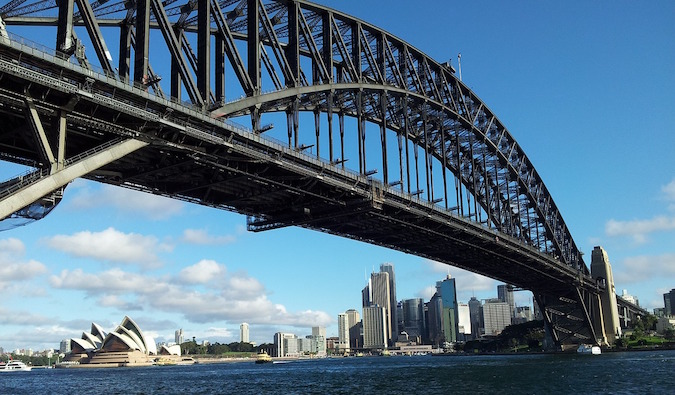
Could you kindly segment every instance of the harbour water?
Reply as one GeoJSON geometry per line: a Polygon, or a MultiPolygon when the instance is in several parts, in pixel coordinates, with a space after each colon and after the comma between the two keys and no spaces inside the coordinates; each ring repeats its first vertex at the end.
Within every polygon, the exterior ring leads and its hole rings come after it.
{"type": "Polygon", "coordinates": [[[84,369],[35,369],[31,372],[6,374],[0,375],[0,394],[249,394],[368,394],[473,393],[528,394],[558,393],[665,394],[675,392],[675,351],[649,351],[625,353],[605,353],[601,355],[511,355],[378,357],[348,358],[332,358],[317,360],[302,360],[279,364],[258,364],[247,362],[177,366],[157,366],[133,368],[84,369]]]}

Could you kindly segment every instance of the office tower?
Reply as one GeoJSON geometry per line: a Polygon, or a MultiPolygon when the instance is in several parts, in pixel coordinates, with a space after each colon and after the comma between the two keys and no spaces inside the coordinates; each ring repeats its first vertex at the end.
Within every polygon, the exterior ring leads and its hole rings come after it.
{"type": "Polygon", "coordinates": [[[419,343],[425,335],[426,330],[426,326],[424,314],[424,304],[423,299],[418,298],[404,300],[402,303],[402,309],[403,329],[408,335],[410,339],[415,339],[419,343]]]}
{"type": "Polygon", "coordinates": [[[362,307],[367,307],[371,305],[371,281],[369,278],[368,282],[362,291],[362,307]]]}
{"type": "Polygon", "coordinates": [[[511,324],[511,318],[510,307],[507,302],[503,302],[498,299],[487,299],[483,305],[483,316],[485,335],[489,335],[494,336],[500,334],[505,327],[511,324]]]}
{"type": "Polygon", "coordinates": [[[665,316],[675,316],[675,289],[673,289],[669,292],[663,295],[664,299],[664,312],[665,316]]]}
{"type": "Polygon", "coordinates": [[[464,303],[458,303],[458,340],[462,341],[466,341],[471,339],[471,325],[470,312],[469,305],[464,303]]]}
{"type": "MultiPolygon", "coordinates": [[[[71,351],[71,346],[70,339],[65,339],[60,342],[59,354],[60,353],[65,354],[71,351]]],[[[2,354],[2,350],[0,347],[0,354],[2,354]]]]}
{"type": "Polygon", "coordinates": [[[387,333],[386,308],[375,305],[363,308],[363,332],[364,342],[363,347],[365,348],[378,349],[387,348],[387,333]]]}
{"type": "Polygon", "coordinates": [[[437,290],[426,305],[427,309],[426,319],[427,319],[428,340],[436,347],[441,346],[445,340],[443,335],[442,326],[442,304],[439,292],[437,290]]]}
{"type": "Polygon", "coordinates": [[[514,299],[513,286],[509,284],[503,285],[498,285],[497,290],[498,295],[498,299],[502,302],[506,302],[509,306],[510,310],[510,316],[513,318],[515,315],[515,303],[514,299]]]}
{"type": "MultiPolygon", "coordinates": [[[[386,325],[385,326],[385,339],[387,344],[389,344],[392,338],[391,311],[391,297],[389,276],[389,272],[378,272],[376,273],[371,273],[370,286],[370,294],[371,306],[378,306],[384,308],[386,325]]],[[[364,330],[365,328],[365,322],[364,324],[364,330]]]]}
{"type": "Polygon", "coordinates": [[[442,306],[442,323],[443,335],[446,342],[455,343],[458,339],[458,307],[456,293],[456,288],[455,279],[448,275],[446,279],[438,283],[437,284],[437,289],[440,294],[442,306]]]}
{"type": "Polygon", "coordinates": [[[398,335],[398,314],[396,292],[396,288],[394,266],[392,263],[382,263],[380,266],[380,272],[384,272],[388,273],[389,285],[389,301],[388,320],[390,327],[390,336],[389,340],[395,339],[398,335]]]}
{"type": "Polygon", "coordinates": [[[312,327],[311,344],[310,343],[311,348],[310,352],[319,356],[326,356],[326,327],[312,327]]]}
{"type": "Polygon", "coordinates": [[[363,342],[361,336],[362,325],[361,321],[361,317],[358,311],[354,309],[350,309],[345,312],[348,318],[349,338],[349,348],[359,348],[363,346],[363,342]]]}
{"type": "Polygon", "coordinates": [[[532,311],[530,307],[531,306],[517,306],[516,308],[516,312],[515,316],[512,321],[515,324],[520,324],[534,320],[533,319],[532,311]]]}
{"type": "Polygon", "coordinates": [[[349,328],[349,316],[345,313],[339,313],[338,316],[338,349],[348,351],[350,350],[349,328]]]}
{"type": "Polygon", "coordinates": [[[240,326],[240,342],[244,343],[248,343],[250,342],[249,335],[249,324],[244,322],[240,326]]]}
{"type": "Polygon", "coordinates": [[[184,341],[183,330],[181,329],[175,331],[175,343],[179,345],[181,345],[184,341]]]}
{"type": "Polygon", "coordinates": [[[473,297],[468,302],[470,316],[471,328],[471,338],[475,339],[479,338],[482,334],[483,325],[482,320],[482,304],[477,298],[473,297]]]}

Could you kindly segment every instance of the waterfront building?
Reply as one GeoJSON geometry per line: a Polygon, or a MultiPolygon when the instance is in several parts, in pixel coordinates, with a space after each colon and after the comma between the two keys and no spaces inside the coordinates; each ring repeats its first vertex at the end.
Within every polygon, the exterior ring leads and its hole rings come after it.
{"type": "Polygon", "coordinates": [[[479,338],[482,334],[483,329],[482,312],[482,304],[476,297],[472,297],[468,302],[470,318],[471,332],[471,338],[475,339],[479,338]]]}
{"type": "Polygon", "coordinates": [[[310,347],[310,353],[320,356],[325,356],[327,348],[326,339],[326,327],[312,327],[312,331],[310,347]]]}
{"type": "Polygon", "coordinates": [[[103,367],[138,365],[151,365],[158,354],[156,344],[153,338],[144,334],[138,325],[130,317],[126,316],[113,332],[106,334],[99,325],[93,323],[89,333],[83,332],[81,338],[74,338],[70,339],[71,352],[67,354],[63,361],[72,363],[76,362],[82,365],[95,365],[103,367]]]}
{"type": "Polygon", "coordinates": [[[274,356],[278,357],[293,356],[298,356],[298,339],[295,334],[278,332],[274,336],[274,356]]]}
{"type": "Polygon", "coordinates": [[[503,284],[497,286],[497,292],[499,301],[505,302],[509,305],[510,313],[511,318],[515,317],[515,301],[514,297],[513,286],[509,284],[503,284]]]}
{"type": "Polygon", "coordinates": [[[408,334],[409,338],[414,339],[419,345],[425,336],[426,330],[426,326],[424,314],[424,302],[422,298],[405,299],[401,304],[402,308],[403,330],[408,334]]]}
{"type": "Polygon", "coordinates": [[[389,272],[378,272],[371,274],[370,288],[371,306],[375,305],[384,308],[386,325],[385,328],[385,339],[388,345],[392,337],[392,329],[391,312],[392,308],[389,276],[389,272]]]}
{"type": "Polygon", "coordinates": [[[241,324],[240,325],[240,342],[243,343],[250,343],[249,330],[249,324],[245,322],[241,324]]]}
{"type": "Polygon", "coordinates": [[[675,289],[673,289],[669,292],[663,295],[664,299],[664,314],[667,316],[675,316],[675,289]]]}
{"type": "Polygon", "coordinates": [[[373,349],[386,349],[388,341],[387,334],[386,308],[372,304],[371,306],[363,308],[363,347],[373,349]]]}
{"type": "Polygon", "coordinates": [[[657,317],[661,317],[665,316],[665,308],[654,308],[653,310],[653,314],[657,317]]]}
{"type": "Polygon", "coordinates": [[[498,299],[487,299],[483,305],[483,316],[485,335],[490,335],[494,336],[501,333],[505,327],[511,324],[511,313],[509,304],[498,299]]]}
{"type": "Polygon", "coordinates": [[[175,343],[179,345],[181,345],[184,341],[184,336],[182,328],[175,331],[175,343]]]}

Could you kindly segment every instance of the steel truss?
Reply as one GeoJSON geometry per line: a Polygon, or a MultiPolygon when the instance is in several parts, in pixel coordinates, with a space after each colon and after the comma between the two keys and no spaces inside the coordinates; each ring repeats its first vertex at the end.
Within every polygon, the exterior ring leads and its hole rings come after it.
{"type": "MultiPolygon", "coordinates": [[[[306,1],[292,0],[13,0],[0,8],[0,21],[9,26],[55,26],[55,59],[28,54],[16,45],[0,74],[0,111],[9,131],[0,140],[4,147],[1,158],[41,168],[49,165],[51,177],[65,169],[65,153],[53,153],[52,145],[79,156],[118,140],[142,142],[125,154],[99,166],[84,177],[247,214],[251,231],[292,225],[303,226],[430,257],[534,290],[558,344],[595,339],[589,316],[595,285],[561,214],[541,178],[513,136],[481,100],[456,77],[451,65],[438,63],[411,45],[368,23],[306,1]],[[167,101],[151,65],[150,30],[158,29],[171,59],[170,88],[171,101],[167,101]],[[269,129],[261,124],[261,115],[272,112],[286,113],[288,146],[269,145],[257,136],[269,129]],[[300,142],[300,112],[314,113],[316,162],[309,161],[300,142]],[[372,163],[372,147],[366,148],[366,123],[379,125],[381,163],[372,163]],[[99,65],[91,65],[74,30],[84,26],[99,65]],[[227,118],[250,117],[252,135],[227,123],[227,118]],[[120,42],[116,65],[105,42],[112,30],[120,42]],[[321,115],[327,118],[329,147],[321,147],[321,115]],[[53,82],[25,74],[31,68],[52,76],[53,82]],[[345,117],[356,118],[356,134],[345,131],[345,117]],[[358,158],[345,158],[345,144],[358,147],[358,158]],[[358,161],[358,176],[345,171],[345,161],[358,161]],[[228,102],[225,89],[233,83],[238,87],[228,97],[243,96],[228,102]],[[188,94],[189,105],[180,105],[182,92],[188,94]],[[376,170],[381,178],[379,183],[368,177],[376,170]],[[388,152],[393,135],[397,152],[388,152]],[[442,191],[434,178],[442,174],[442,191]],[[28,137],[24,132],[26,121],[31,125],[28,137]],[[23,68],[10,65],[18,59],[23,68]],[[226,69],[234,74],[226,80],[226,69]],[[435,237],[436,244],[423,241],[435,237]]],[[[0,44],[14,42],[0,24],[0,44]]]]}

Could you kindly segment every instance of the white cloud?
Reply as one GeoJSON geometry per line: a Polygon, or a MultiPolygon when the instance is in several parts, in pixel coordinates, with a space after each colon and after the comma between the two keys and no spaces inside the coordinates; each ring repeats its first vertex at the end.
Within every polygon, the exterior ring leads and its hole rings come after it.
{"type": "Polygon", "coordinates": [[[182,269],[178,276],[183,281],[189,284],[203,284],[207,283],[216,277],[225,274],[225,267],[212,260],[201,260],[201,261],[191,266],[182,269]]]}
{"type": "Polygon", "coordinates": [[[328,326],[332,321],[332,317],[325,312],[309,310],[289,313],[283,305],[273,303],[268,297],[266,289],[258,280],[240,272],[228,274],[225,266],[214,261],[203,260],[185,269],[176,277],[160,278],[147,275],[127,272],[117,268],[98,273],[87,273],[80,269],[72,270],[64,270],[58,275],[51,276],[50,283],[54,288],[85,291],[89,296],[99,297],[99,302],[107,306],[116,307],[127,305],[136,307],[145,311],[162,311],[181,314],[190,321],[196,323],[221,322],[226,321],[239,322],[246,321],[252,324],[263,324],[286,325],[303,327],[320,326],[328,326]],[[209,284],[206,291],[199,287],[204,284],[209,284]]]}
{"type": "MultiPolygon", "coordinates": [[[[605,224],[605,232],[608,236],[619,237],[623,236],[632,238],[635,243],[640,244],[647,242],[647,235],[659,232],[667,232],[675,230],[675,217],[664,215],[658,215],[651,219],[637,219],[630,221],[623,221],[611,219],[605,224]]],[[[663,199],[670,204],[668,209],[675,212],[675,178],[670,183],[661,187],[663,199]]]]}
{"type": "Polygon", "coordinates": [[[432,272],[437,273],[449,274],[456,279],[456,284],[458,292],[464,292],[483,291],[496,290],[497,281],[493,279],[462,269],[441,263],[429,260],[425,260],[426,264],[432,272]]]}
{"type": "Polygon", "coordinates": [[[607,222],[605,227],[605,231],[608,236],[627,236],[632,238],[637,243],[642,243],[646,242],[648,234],[658,232],[675,230],[675,217],[658,216],[652,219],[646,220],[620,221],[612,219],[607,222]]]}
{"type": "Polygon", "coordinates": [[[14,238],[0,240],[0,291],[6,291],[12,287],[16,287],[18,282],[26,281],[46,273],[48,271],[45,265],[35,260],[23,261],[23,256],[25,252],[25,245],[19,240],[14,238]]]}
{"type": "Polygon", "coordinates": [[[123,233],[111,227],[101,232],[82,231],[71,235],[57,235],[46,239],[46,243],[52,248],[62,251],[70,255],[83,258],[90,258],[112,262],[129,263],[135,263],[145,267],[153,267],[158,266],[160,262],[157,253],[171,250],[172,246],[160,243],[155,237],[142,235],[134,233],[123,233]]]}
{"type": "Polygon", "coordinates": [[[99,188],[95,189],[84,186],[75,190],[78,193],[69,200],[69,204],[76,209],[88,209],[112,206],[119,210],[132,215],[155,220],[163,220],[171,217],[180,214],[184,206],[184,202],[168,198],[125,188],[107,185],[104,185],[99,188]]]}
{"type": "Polygon", "coordinates": [[[639,256],[627,258],[615,266],[613,270],[614,273],[615,283],[624,284],[638,283],[651,279],[675,278],[675,254],[672,253],[655,256],[639,256]]]}
{"type": "Polygon", "coordinates": [[[207,231],[203,229],[184,229],[182,240],[187,243],[191,244],[206,245],[220,245],[232,243],[237,239],[233,236],[229,235],[217,236],[209,235],[207,231]]]}

